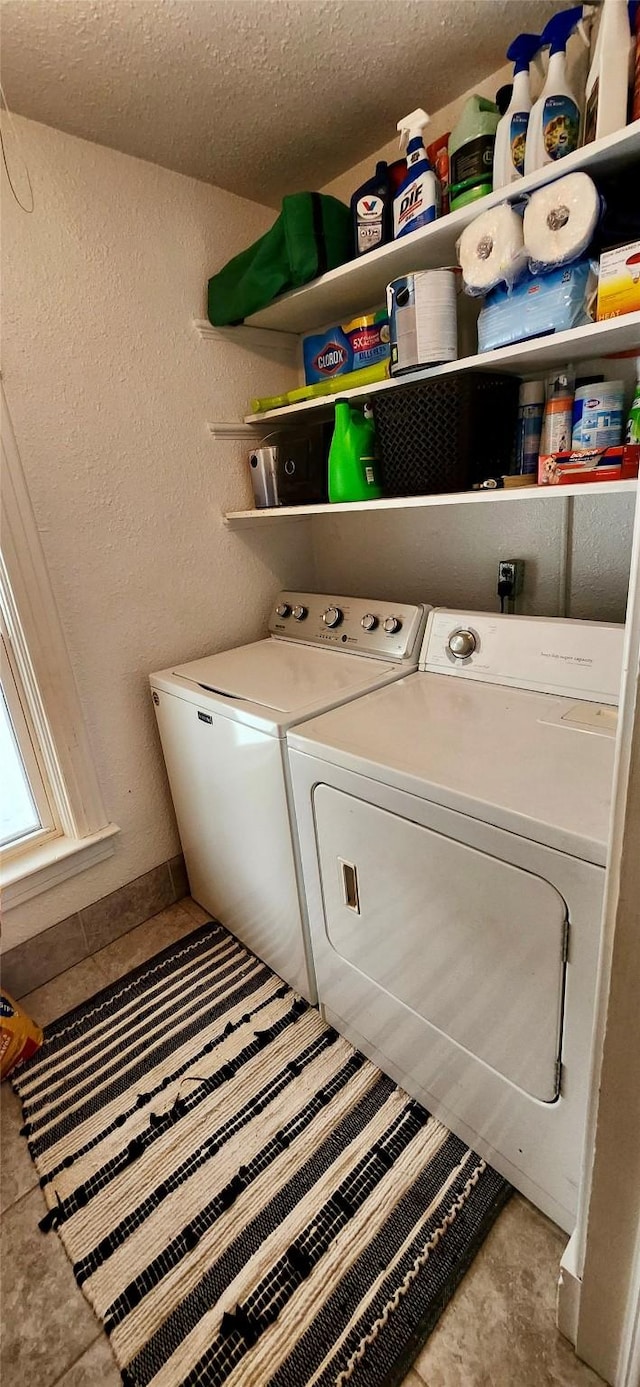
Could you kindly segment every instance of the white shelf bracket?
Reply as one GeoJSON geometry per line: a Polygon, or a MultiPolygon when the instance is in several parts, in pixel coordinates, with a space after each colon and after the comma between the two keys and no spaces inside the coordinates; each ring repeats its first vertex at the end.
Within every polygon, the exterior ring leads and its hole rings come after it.
{"type": "Polygon", "coordinates": [[[214,421],[207,423],[207,428],[215,441],[238,441],[256,443],[259,439],[259,430],[255,425],[247,424],[240,421],[234,422],[214,421]]]}
{"type": "Polygon", "coordinates": [[[202,339],[216,341],[230,345],[241,346],[260,355],[289,366],[293,369],[297,368],[299,351],[299,338],[296,334],[246,325],[221,328],[214,327],[206,320],[192,320],[192,326],[202,339]]]}

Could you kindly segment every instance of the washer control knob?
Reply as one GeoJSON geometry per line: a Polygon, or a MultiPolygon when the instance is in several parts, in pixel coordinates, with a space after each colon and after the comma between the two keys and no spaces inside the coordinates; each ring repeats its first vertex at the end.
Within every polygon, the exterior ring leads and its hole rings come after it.
{"type": "Polygon", "coordinates": [[[292,610],[292,614],[295,620],[300,621],[304,620],[308,614],[308,608],[302,605],[295,605],[292,610]]]}
{"type": "Polygon", "coordinates": [[[323,623],[330,628],[335,628],[340,624],[343,618],[343,614],[341,610],[335,606],[329,606],[323,614],[323,623]]]}
{"type": "Polygon", "coordinates": [[[383,623],[383,629],[388,634],[396,634],[401,628],[402,624],[401,619],[393,615],[386,618],[383,623]]]}
{"type": "Polygon", "coordinates": [[[476,649],[477,641],[473,632],[467,629],[458,629],[450,635],[448,643],[448,648],[451,654],[457,659],[465,659],[471,656],[476,649]]]}
{"type": "Polygon", "coordinates": [[[279,603],[276,607],[276,614],[278,617],[285,618],[289,616],[291,611],[289,604],[285,603],[279,603]]]}
{"type": "Polygon", "coordinates": [[[375,630],[379,624],[378,619],[373,613],[366,613],[361,620],[361,625],[365,631],[370,632],[375,630]]]}

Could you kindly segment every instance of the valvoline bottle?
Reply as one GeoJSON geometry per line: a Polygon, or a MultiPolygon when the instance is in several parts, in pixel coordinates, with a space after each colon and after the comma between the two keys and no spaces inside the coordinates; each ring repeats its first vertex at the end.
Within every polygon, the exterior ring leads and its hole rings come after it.
{"type": "Polygon", "coordinates": [[[437,214],[438,189],[435,176],[428,159],[422,134],[431,117],[419,107],[396,125],[401,134],[401,148],[406,144],[407,172],[395,196],[393,205],[394,239],[405,235],[434,220],[437,214]]]}
{"type": "Polygon", "coordinates": [[[393,193],[387,162],[381,161],[376,164],[375,175],[364,183],[353,195],[350,203],[353,222],[354,250],[357,257],[393,239],[393,193]]]}

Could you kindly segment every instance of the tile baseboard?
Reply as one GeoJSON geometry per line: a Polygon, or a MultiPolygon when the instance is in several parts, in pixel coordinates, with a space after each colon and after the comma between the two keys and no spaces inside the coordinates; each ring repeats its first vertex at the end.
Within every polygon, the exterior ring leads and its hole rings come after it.
{"type": "Polygon", "coordinates": [[[114,940],[187,895],[189,888],[183,855],[178,854],[113,892],[29,939],[2,955],[2,985],[14,998],[19,999],[84,959],[96,953],[114,940]]]}

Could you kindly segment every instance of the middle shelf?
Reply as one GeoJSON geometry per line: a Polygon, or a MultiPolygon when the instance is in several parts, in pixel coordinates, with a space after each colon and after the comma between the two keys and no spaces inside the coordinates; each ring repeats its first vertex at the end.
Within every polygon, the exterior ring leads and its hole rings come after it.
{"type": "Polygon", "coordinates": [[[542,500],[551,502],[576,498],[602,499],[607,496],[630,494],[635,498],[638,488],[637,480],[615,480],[591,485],[573,484],[550,486],[532,486],[512,489],[441,493],[403,497],[388,497],[377,500],[332,504],[327,503],[246,510],[226,513],[222,521],[230,529],[302,520],[316,516],[376,513],[382,511],[412,510],[439,507],[496,504],[542,500]]]}
{"type": "Polygon", "coordinates": [[[335,393],[256,414],[245,415],[245,423],[259,425],[276,421],[282,423],[298,419],[301,415],[330,413],[337,398],[350,398],[356,400],[425,379],[475,370],[500,371],[518,375],[537,373],[543,374],[553,367],[611,355],[640,353],[640,311],[620,317],[590,324],[564,332],[508,345],[499,349],[467,357],[439,366],[418,369],[404,375],[351,390],[339,390],[339,377],[335,393]]]}

